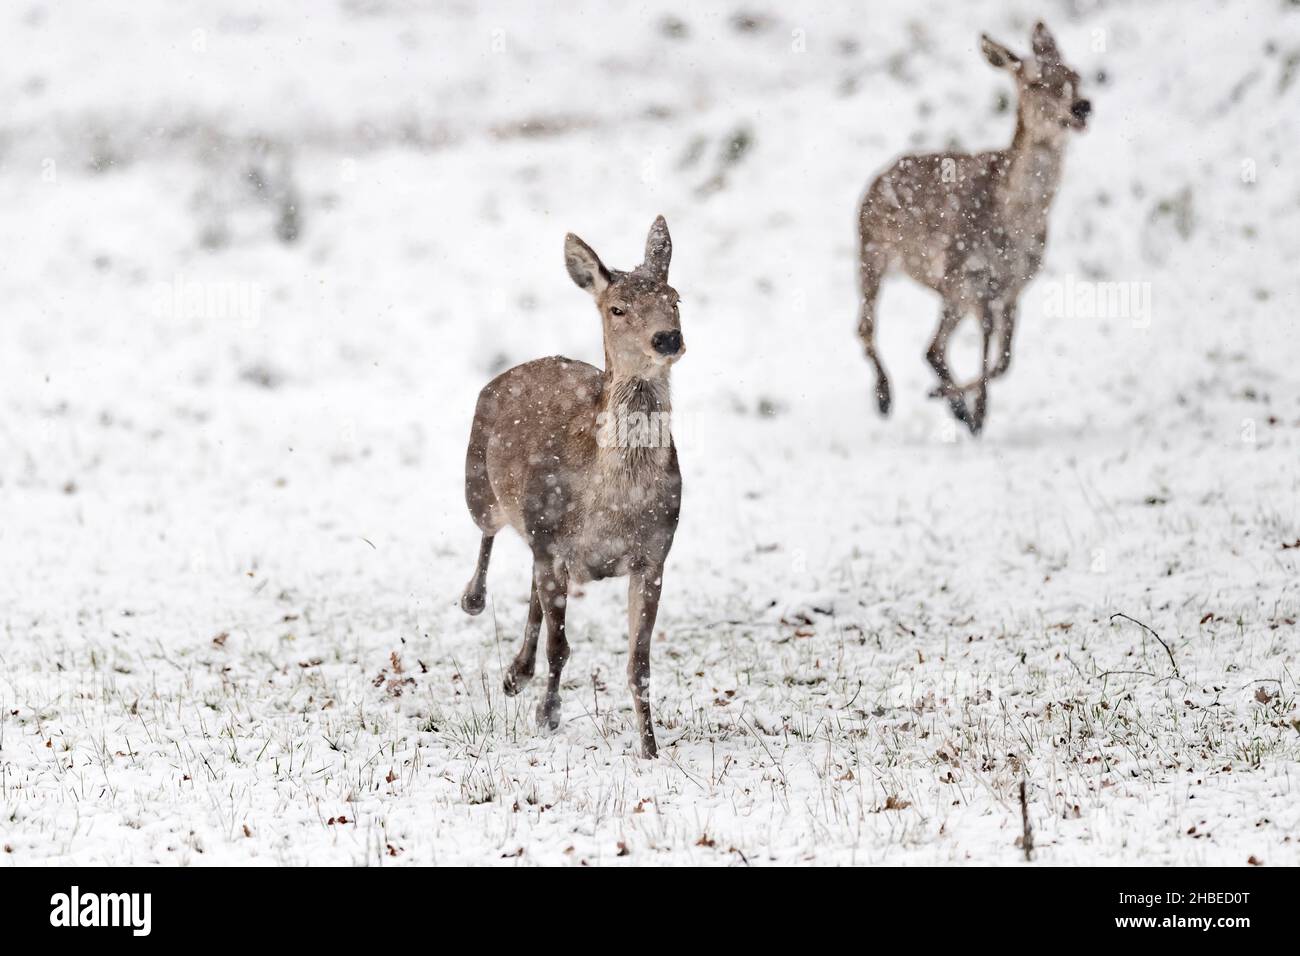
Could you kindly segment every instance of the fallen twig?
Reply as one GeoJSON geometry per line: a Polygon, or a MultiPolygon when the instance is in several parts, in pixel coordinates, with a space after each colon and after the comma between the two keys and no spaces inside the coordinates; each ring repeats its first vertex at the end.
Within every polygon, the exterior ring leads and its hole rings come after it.
{"type": "Polygon", "coordinates": [[[1170,645],[1163,640],[1158,633],[1146,624],[1129,616],[1122,612],[1118,612],[1112,614],[1109,620],[1112,621],[1117,617],[1122,618],[1138,625],[1153,636],[1161,645],[1165,649],[1171,663],[1174,675],[1181,680],[1181,675],[1177,665],[1170,645]]]}

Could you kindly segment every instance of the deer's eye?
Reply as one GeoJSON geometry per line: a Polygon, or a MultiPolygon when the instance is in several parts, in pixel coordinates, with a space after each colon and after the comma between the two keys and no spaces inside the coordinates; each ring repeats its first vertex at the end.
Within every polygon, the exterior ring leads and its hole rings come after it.
{"type": "Polygon", "coordinates": [[[624,310],[616,306],[612,306],[610,310],[611,314],[615,316],[622,316],[625,314],[624,310]]]}

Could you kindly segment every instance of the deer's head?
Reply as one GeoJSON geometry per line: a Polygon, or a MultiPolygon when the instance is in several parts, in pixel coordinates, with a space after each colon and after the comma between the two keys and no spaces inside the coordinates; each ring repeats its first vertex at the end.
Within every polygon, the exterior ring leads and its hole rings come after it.
{"type": "Polygon", "coordinates": [[[591,248],[574,234],[567,234],[565,245],[566,267],[573,281],[592,295],[602,318],[607,368],[617,374],[644,378],[657,376],[685,353],[678,308],[679,295],[666,281],[673,248],[665,220],[661,215],[654,222],[647,237],[644,262],[629,272],[608,270],[591,248]]]}
{"type": "Polygon", "coordinates": [[[981,49],[990,64],[1011,73],[1017,84],[1020,116],[1030,131],[1044,138],[1055,138],[1063,129],[1084,130],[1092,107],[1090,101],[1081,97],[1079,74],[1064,63],[1054,38],[1044,23],[1039,21],[1032,32],[1032,58],[1023,59],[986,35],[981,36],[981,49]]]}

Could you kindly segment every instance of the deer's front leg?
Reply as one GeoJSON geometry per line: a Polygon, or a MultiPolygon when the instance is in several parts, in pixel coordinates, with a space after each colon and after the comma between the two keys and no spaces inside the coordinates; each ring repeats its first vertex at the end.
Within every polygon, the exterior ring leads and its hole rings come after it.
{"type": "Polygon", "coordinates": [[[975,387],[975,401],[971,419],[968,424],[973,435],[980,435],[985,418],[987,405],[987,391],[990,374],[991,349],[995,326],[994,312],[990,304],[981,304],[981,370],[979,379],[975,387]]]}
{"type": "Polygon", "coordinates": [[[989,374],[990,380],[998,378],[1005,374],[1009,367],[1012,359],[1013,337],[1015,330],[1017,314],[1017,302],[1013,299],[1003,306],[1001,315],[999,338],[1000,350],[993,368],[989,374]]]}
{"type": "MultiPolygon", "coordinates": [[[[987,378],[991,381],[1000,377],[1006,373],[1011,363],[1017,314],[1017,303],[1013,300],[1003,307],[997,324],[999,348],[996,360],[987,378]]],[[[964,394],[977,389],[981,380],[977,378],[964,385],[957,386],[964,394]]],[[[930,391],[930,397],[942,397],[946,394],[941,386],[930,391]]]]}
{"type": "Polygon", "coordinates": [[[565,618],[567,598],[567,572],[548,557],[534,563],[534,579],[537,597],[541,605],[547,629],[548,682],[544,698],[538,705],[536,717],[539,728],[546,730],[557,730],[560,724],[561,707],[559,694],[562,671],[569,656],[569,649],[565,629],[565,618]]]}
{"type": "Polygon", "coordinates": [[[947,398],[954,417],[974,429],[973,421],[967,408],[963,390],[953,381],[946,359],[948,338],[962,319],[961,304],[945,302],[939,326],[927,350],[926,357],[939,379],[939,384],[936,390],[931,392],[931,396],[947,398]]]}
{"type": "Polygon", "coordinates": [[[629,576],[629,647],[628,678],[637,725],[641,755],[647,759],[657,755],[657,746],[650,706],[650,650],[662,584],[662,565],[648,567],[629,576]]]}

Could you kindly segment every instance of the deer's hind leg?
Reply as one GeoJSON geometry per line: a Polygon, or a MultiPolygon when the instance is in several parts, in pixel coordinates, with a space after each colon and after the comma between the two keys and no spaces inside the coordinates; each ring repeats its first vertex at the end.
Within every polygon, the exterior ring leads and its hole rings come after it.
{"type": "Polygon", "coordinates": [[[460,604],[466,614],[479,615],[485,607],[487,572],[495,535],[505,524],[500,507],[491,483],[486,462],[487,441],[482,424],[476,414],[467,452],[465,486],[466,503],[473,519],[483,534],[475,570],[463,593],[460,604]]]}
{"type": "Polygon", "coordinates": [[[530,588],[530,599],[528,616],[522,644],[517,654],[509,666],[503,679],[503,690],[507,696],[516,696],[531,679],[534,675],[538,641],[543,615],[543,610],[535,580],[530,588]]]}
{"type": "Polygon", "coordinates": [[[962,306],[945,300],[939,325],[926,352],[926,358],[938,377],[940,385],[931,395],[946,398],[954,416],[960,421],[973,429],[972,418],[966,405],[962,388],[954,382],[946,360],[948,340],[963,316],[962,306]]]}
{"type": "Polygon", "coordinates": [[[462,610],[471,615],[478,615],[484,610],[486,595],[486,579],[495,533],[483,533],[475,571],[465,589],[460,602],[462,610]]]}
{"type": "Polygon", "coordinates": [[[891,392],[889,380],[877,353],[875,338],[876,308],[880,284],[888,264],[888,256],[874,247],[870,240],[864,239],[860,253],[860,277],[861,299],[858,330],[868,361],[873,365],[876,377],[875,391],[879,410],[882,415],[888,415],[891,405],[891,392]]]}

